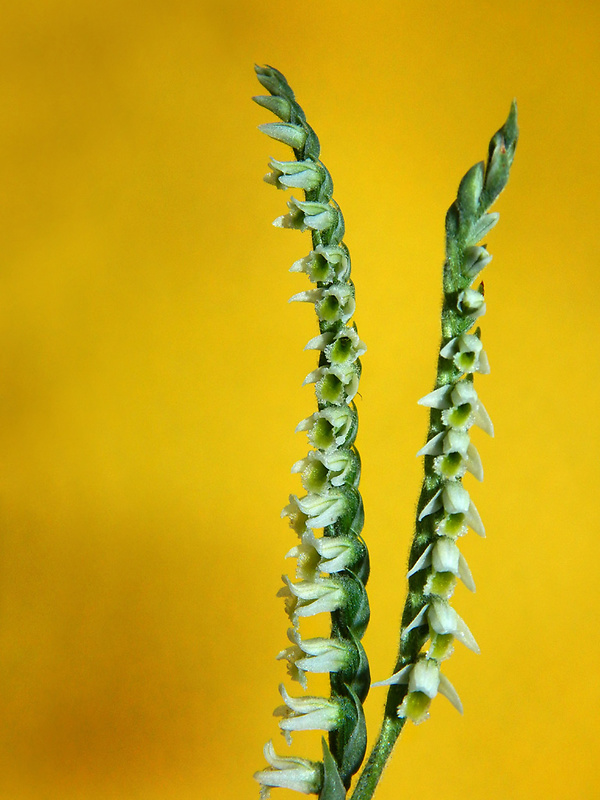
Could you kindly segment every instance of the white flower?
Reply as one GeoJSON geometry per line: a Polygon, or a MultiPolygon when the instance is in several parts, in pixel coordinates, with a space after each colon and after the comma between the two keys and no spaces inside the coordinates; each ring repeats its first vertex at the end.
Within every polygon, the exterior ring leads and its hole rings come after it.
{"type": "Polygon", "coordinates": [[[306,580],[296,583],[292,583],[287,576],[283,576],[284,586],[279,590],[278,595],[286,598],[286,611],[292,622],[296,627],[298,618],[312,616],[322,612],[332,612],[343,606],[345,601],[345,593],[339,582],[333,578],[317,577],[313,580],[306,580]]]}
{"type": "Polygon", "coordinates": [[[460,312],[471,317],[473,320],[485,314],[486,310],[486,306],[483,293],[477,290],[468,288],[459,294],[457,302],[457,307],[460,312]]]}
{"type": "Polygon", "coordinates": [[[347,503],[346,497],[338,490],[333,489],[319,494],[309,494],[302,498],[298,498],[296,502],[301,511],[307,515],[306,525],[310,528],[323,528],[333,523],[346,511],[347,503]]]}
{"type": "Polygon", "coordinates": [[[471,380],[461,380],[454,384],[448,384],[437,388],[419,400],[418,404],[427,407],[443,410],[442,417],[444,424],[454,428],[465,430],[473,424],[477,425],[493,437],[493,426],[490,418],[484,406],[479,400],[471,380]]]}
{"type": "Polygon", "coordinates": [[[261,784],[261,800],[265,800],[270,796],[269,787],[286,788],[307,794],[313,793],[318,794],[322,784],[323,773],[321,764],[297,757],[283,757],[276,754],[272,743],[270,740],[264,747],[264,756],[270,766],[263,770],[255,773],[253,778],[261,784]]]}
{"type": "Polygon", "coordinates": [[[318,401],[336,404],[350,403],[358,391],[359,376],[355,363],[344,364],[319,367],[308,374],[302,384],[316,383],[315,390],[318,401]]]}
{"type": "Polygon", "coordinates": [[[336,536],[334,537],[324,536],[314,540],[314,545],[321,557],[321,561],[319,567],[323,572],[333,573],[341,571],[356,563],[362,549],[364,549],[364,545],[361,545],[355,537],[347,536],[336,536]]]}
{"type": "Polygon", "coordinates": [[[462,619],[457,613],[448,603],[437,598],[433,598],[429,606],[427,617],[431,630],[438,634],[444,635],[451,634],[475,653],[479,653],[480,649],[470,630],[462,619]]]}
{"type": "Polygon", "coordinates": [[[279,689],[285,704],[275,709],[274,715],[283,717],[279,724],[289,743],[291,738],[289,734],[293,731],[310,730],[318,730],[331,731],[338,727],[340,720],[340,707],[335,700],[311,696],[307,696],[296,698],[289,695],[282,683],[279,689]]]}
{"type": "Polygon", "coordinates": [[[288,558],[292,557],[297,559],[296,572],[296,578],[299,580],[314,580],[320,570],[320,555],[315,545],[316,541],[312,530],[308,529],[302,534],[301,543],[289,550],[285,557],[288,558]]]}
{"type": "Polygon", "coordinates": [[[280,189],[298,188],[308,191],[318,188],[322,183],[324,175],[322,168],[316,163],[310,159],[302,161],[284,162],[270,158],[269,165],[272,171],[263,177],[266,182],[273,185],[280,189]]]}
{"type": "Polygon", "coordinates": [[[458,337],[453,338],[441,349],[440,354],[443,358],[451,360],[462,372],[467,374],[477,372],[484,374],[489,373],[489,365],[487,357],[479,337],[472,334],[465,333],[458,337]]]}
{"type": "Polygon", "coordinates": [[[339,219],[339,212],[333,205],[323,203],[297,200],[292,196],[287,204],[289,209],[288,214],[278,217],[273,223],[274,227],[291,228],[303,231],[307,229],[322,231],[334,227],[339,219]]]}
{"type": "Polygon", "coordinates": [[[319,282],[330,283],[334,281],[345,282],[350,276],[350,259],[348,251],[344,244],[327,246],[319,245],[305,257],[295,262],[290,269],[291,272],[305,272],[313,283],[319,282]]]}
{"type": "Polygon", "coordinates": [[[346,406],[335,406],[326,408],[301,421],[296,428],[296,432],[307,431],[309,440],[312,445],[322,450],[329,451],[333,448],[351,444],[356,434],[357,423],[356,414],[346,406]]]}
{"type": "Polygon", "coordinates": [[[397,711],[399,717],[406,717],[412,720],[415,724],[419,724],[428,718],[431,701],[438,692],[442,694],[462,713],[462,705],[455,689],[445,676],[441,674],[439,664],[436,659],[421,657],[414,665],[410,664],[406,666],[386,680],[373,684],[373,686],[381,686],[395,684],[408,684],[408,692],[397,711]]]}
{"type": "Polygon", "coordinates": [[[464,259],[462,267],[463,274],[474,280],[477,275],[492,259],[492,254],[491,256],[483,246],[472,246],[466,248],[464,252],[464,259]]]}
{"type": "Polygon", "coordinates": [[[350,644],[339,639],[317,637],[304,640],[303,641],[297,629],[292,628],[288,629],[288,637],[293,645],[283,650],[278,654],[277,659],[286,659],[288,663],[288,672],[291,678],[298,681],[305,690],[307,687],[305,672],[318,673],[325,673],[338,672],[347,666],[351,659],[350,644]]]}
{"type": "Polygon", "coordinates": [[[281,516],[283,519],[286,515],[289,519],[291,527],[300,537],[306,529],[306,525],[308,518],[306,514],[299,508],[297,495],[289,495],[289,503],[282,509],[281,516]]]}

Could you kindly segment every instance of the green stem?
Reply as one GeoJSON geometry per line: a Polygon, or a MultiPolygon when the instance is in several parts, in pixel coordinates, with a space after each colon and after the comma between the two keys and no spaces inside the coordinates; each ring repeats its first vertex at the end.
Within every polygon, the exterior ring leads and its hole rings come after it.
{"type": "Polygon", "coordinates": [[[349,800],[371,800],[386,764],[392,753],[395,744],[401,732],[406,720],[402,718],[398,718],[394,712],[394,716],[384,716],[384,720],[377,740],[352,794],[349,800]]]}

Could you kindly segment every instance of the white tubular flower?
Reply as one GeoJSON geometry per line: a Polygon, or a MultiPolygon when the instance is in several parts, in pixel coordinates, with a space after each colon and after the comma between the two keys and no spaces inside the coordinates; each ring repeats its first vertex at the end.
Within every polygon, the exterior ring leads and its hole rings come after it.
{"type": "Polygon", "coordinates": [[[297,580],[314,580],[320,571],[320,555],[315,546],[316,540],[312,531],[308,528],[302,536],[301,543],[293,548],[286,554],[286,558],[292,557],[297,559],[296,576],[297,580]]]}
{"type": "Polygon", "coordinates": [[[473,280],[491,261],[492,257],[483,246],[473,246],[466,248],[462,268],[463,274],[473,280]]]}
{"type": "Polygon", "coordinates": [[[351,657],[349,645],[341,640],[328,638],[314,638],[302,640],[298,630],[291,627],[288,631],[288,637],[293,645],[283,650],[278,654],[277,660],[288,660],[288,673],[292,679],[298,681],[305,690],[307,687],[306,672],[315,673],[323,673],[338,672],[349,664],[351,657]]]}
{"type": "Polygon", "coordinates": [[[311,160],[288,162],[278,161],[272,158],[269,160],[269,166],[272,171],[263,177],[265,181],[279,189],[299,188],[308,191],[318,188],[321,184],[323,180],[323,171],[318,164],[311,160]]]}
{"type": "Polygon", "coordinates": [[[306,523],[307,527],[314,529],[323,528],[333,523],[346,511],[347,501],[346,497],[338,490],[330,490],[321,494],[309,494],[302,498],[298,498],[296,502],[302,512],[307,515],[307,519],[306,523]]]}
{"type": "Polygon", "coordinates": [[[456,482],[447,482],[441,493],[441,500],[445,512],[450,515],[459,514],[464,515],[464,519],[469,526],[481,537],[485,537],[485,530],[479,513],[468,493],[460,483],[456,482]]]}
{"type": "Polygon", "coordinates": [[[312,638],[301,642],[300,647],[307,656],[297,662],[297,667],[307,672],[318,673],[326,673],[337,672],[347,666],[351,657],[348,644],[339,639],[323,638],[312,638]]]}
{"type": "Polygon", "coordinates": [[[350,443],[349,439],[353,436],[353,430],[356,426],[356,417],[347,406],[336,406],[326,408],[301,421],[296,428],[296,432],[307,431],[309,440],[313,446],[325,451],[350,443]]]}
{"type": "Polygon", "coordinates": [[[325,463],[325,455],[318,451],[310,451],[306,457],[296,462],[291,469],[291,473],[300,473],[303,485],[307,492],[319,493],[329,488],[329,469],[325,463]]]}
{"type": "Polygon", "coordinates": [[[469,288],[461,292],[458,297],[457,306],[458,310],[463,314],[467,315],[474,320],[485,314],[486,310],[486,305],[484,296],[480,291],[469,288]]]}
{"type": "Polygon", "coordinates": [[[434,597],[429,606],[427,617],[431,630],[437,634],[446,635],[450,634],[460,641],[469,649],[476,653],[480,653],[480,648],[466,624],[452,607],[448,603],[434,597]]]}
{"type": "Polygon", "coordinates": [[[281,729],[289,743],[291,739],[290,733],[294,731],[311,730],[320,730],[329,731],[334,730],[339,726],[341,713],[339,704],[333,700],[311,696],[307,696],[296,698],[290,696],[282,684],[279,689],[285,704],[275,709],[274,715],[283,717],[279,723],[281,729]]]}
{"type": "Polygon", "coordinates": [[[355,312],[355,303],[354,290],[353,286],[347,283],[336,283],[322,290],[322,297],[316,302],[315,309],[316,313],[320,320],[330,323],[341,321],[346,324],[355,312]]]}
{"type": "Polygon", "coordinates": [[[288,630],[288,639],[292,642],[292,646],[280,651],[276,658],[278,660],[288,660],[287,668],[290,678],[300,683],[305,690],[308,686],[304,669],[298,666],[298,662],[304,658],[305,654],[301,648],[302,641],[299,632],[295,627],[288,630]]]}
{"type": "Polygon", "coordinates": [[[347,484],[355,485],[360,475],[360,459],[355,451],[348,449],[338,449],[322,455],[323,462],[329,471],[329,478],[331,485],[337,487],[347,484]]]}
{"type": "MultiPolygon", "coordinates": [[[[491,436],[493,436],[493,425],[489,416],[483,405],[479,400],[472,383],[468,380],[461,380],[454,384],[448,384],[434,390],[419,400],[418,404],[427,407],[442,410],[442,422],[449,427],[466,430],[474,423],[491,436]]],[[[423,449],[419,454],[426,454],[423,449]]]]}
{"type": "Polygon", "coordinates": [[[286,598],[286,611],[295,628],[299,617],[306,617],[313,616],[322,612],[332,612],[343,606],[346,599],[344,590],[338,581],[332,578],[317,577],[313,580],[300,581],[299,583],[292,583],[287,576],[283,576],[284,585],[277,594],[286,598]]]}
{"type": "Polygon", "coordinates": [[[295,262],[290,269],[291,272],[305,272],[313,283],[332,283],[333,281],[344,282],[350,277],[350,260],[347,249],[342,245],[332,245],[326,246],[318,245],[309,255],[295,262]]]}
{"type": "Polygon", "coordinates": [[[267,800],[270,796],[270,787],[286,788],[307,794],[318,794],[321,788],[323,777],[323,769],[320,763],[297,757],[283,757],[276,754],[272,743],[270,740],[264,747],[264,756],[270,766],[263,770],[255,773],[253,778],[261,784],[261,800],[267,800]]]}
{"type": "Polygon", "coordinates": [[[480,339],[476,336],[472,334],[463,334],[451,340],[441,349],[440,354],[443,358],[451,360],[463,373],[467,374],[478,372],[485,374],[489,373],[489,363],[480,339]]]}
{"type": "Polygon", "coordinates": [[[322,366],[309,373],[303,381],[303,385],[315,383],[315,391],[319,401],[338,405],[350,403],[358,389],[359,376],[355,365],[351,363],[342,365],[322,366]]]}
{"type": "Polygon", "coordinates": [[[397,711],[399,717],[406,717],[412,720],[416,725],[428,719],[430,703],[438,692],[446,697],[461,714],[462,712],[462,705],[454,688],[445,676],[441,674],[437,659],[422,656],[414,665],[409,664],[386,680],[372,684],[373,687],[395,684],[408,684],[408,692],[397,711]]]}
{"type": "Polygon", "coordinates": [[[287,204],[289,209],[288,214],[279,217],[272,223],[276,227],[296,229],[302,231],[309,229],[320,231],[326,230],[336,225],[339,218],[339,213],[335,207],[329,204],[307,201],[300,201],[291,196],[287,204]]]}
{"type": "Polygon", "coordinates": [[[334,537],[323,537],[316,539],[314,545],[322,559],[319,565],[319,569],[328,573],[333,573],[341,571],[353,564],[356,560],[358,551],[360,547],[354,537],[346,536],[338,536],[334,537]]]}
{"type": "Polygon", "coordinates": [[[297,496],[293,495],[289,495],[289,503],[282,509],[281,516],[282,518],[288,516],[290,523],[290,527],[301,537],[306,529],[306,524],[308,520],[308,516],[300,509],[297,496]]]}
{"type": "Polygon", "coordinates": [[[366,352],[366,346],[359,337],[355,329],[347,326],[340,330],[332,343],[326,345],[324,349],[326,356],[331,363],[340,365],[352,363],[366,352]]]}

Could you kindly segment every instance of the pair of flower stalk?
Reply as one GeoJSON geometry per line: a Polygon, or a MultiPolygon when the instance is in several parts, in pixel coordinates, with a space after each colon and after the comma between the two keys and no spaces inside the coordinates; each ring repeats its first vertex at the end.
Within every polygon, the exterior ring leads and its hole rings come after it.
{"type": "MultiPolygon", "coordinates": [[[[282,684],[280,690],[284,704],[275,710],[281,730],[290,744],[292,732],[314,730],[329,732],[328,743],[323,737],[323,762],[277,755],[270,741],[263,751],[269,766],[255,774],[264,799],[275,786],[319,795],[320,800],[344,800],[366,752],[366,731],[362,706],[370,687],[369,665],[361,641],[370,617],[365,585],[369,575],[368,551],[361,535],[364,517],[359,490],[360,460],[355,444],[358,422],[354,401],[361,373],[360,358],[366,350],[351,319],[356,306],[342,213],[333,199],[332,177],[319,159],[320,145],[284,76],[272,67],[256,67],[257,78],[270,95],[253,98],[281,120],[259,126],[265,134],[292,147],[296,161],[269,160],[271,172],[264,179],[280,189],[303,189],[305,200],[289,199],[288,213],[274,221],[275,226],[312,232],[313,250],[291,267],[291,271],[304,272],[316,287],[293,296],[291,300],[314,304],[320,331],[305,347],[319,352],[318,366],[303,382],[314,383],[318,410],[299,424],[297,430],[306,432],[313,449],[291,469],[300,475],[306,495],[292,497],[283,512],[300,539],[287,555],[296,559],[296,581],[284,575],[281,592],[292,627],[287,631],[291,644],[277,656],[287,661],[289,675],[307,689],[306,673],[330,673],[330,697],[290,696],[282,684]],[[331,614],[331,636],[302,639],[299,620],[322,613],[331,614]]],[[[409,557],[408,592],[402,619],[398,659],[392,677],[373,686],[389,685],[381,733],[356,785],[352,800],[370,799],[406,718],[418,723],[427,718],[432,699],[440,692],[461,712],[459,696],[440,668],[451,654],[455,639],[477,653],[476,639],[449,602],[458,580],[475,592],[474,580],[456,541],[470,529],[484,537],[482,519],[461,481],[467,472],[483,480],[481,460],[468,432],[474,424],[493,436],[492,423],[473,386],[473,374],[490,372],[476,322],[485,312],[484,285],[471,286],[491,258],[481,241],[497,222],[498,213],[486,213],[507,183],[517,140],[516,107],[514,102],[505,125],[492,137],[486,166],[481,162],[466,173],[446,218],[446,259],[443,272],[442,338],[435,389],[418,402],[431,410],[427,442],[417,455],[424,457],[424,481],[417,509],[416,529],[409,557]]]]}

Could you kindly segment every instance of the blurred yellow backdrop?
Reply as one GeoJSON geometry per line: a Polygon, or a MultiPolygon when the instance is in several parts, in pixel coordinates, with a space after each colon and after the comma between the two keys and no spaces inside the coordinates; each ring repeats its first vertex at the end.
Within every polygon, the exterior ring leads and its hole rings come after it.
{"type": "MultiPolygon", "coordinates": [[[[471,488],[488,530],[488,540],[462,540],[479,588],[475,597],[458,590],[455,603],[482,645],[480,658],[459,649],[446,670],[466,705],[464,718],[439,699],[427,724],[406,730],[377,794],[378,800],[599,798],[598,508],[598,247],[598,5],[588,2],[410,2],[240,2],[16,0],[4,4],[0,32],[2,261],[0,295],[2,452],[0,483],[0,799],[5,800],[179,800],[258,797],[251,773],[263,765],[262,746],[271,736],[284,751],[271,714],[285,670],[273,657],[285,644],[286,619],[275,595],[293,537],[278,512],[298,483],[288,469],[307,447],[293,426],[315,408],[311,389],[299,387],[315,358],[301,349],[316,330],[311,309],[286,306],[287,296],[308,286],[287,267],[309,250],[309,237],[270,227],[286,198],[260,182],[268,156],[287,152],[255,131],[271,115],[252,105],[254,62],[275,64],[288,77],[319,136],[345,217],[358,299],[356,322],[367,345],[359,403],[367,538],[372,554],[372,622],[365,640],[376,679],[385,677],[393,662],[420,466],[414,456],[426,432],[426,414],[414,401],[432,387],[437,343],[444,215],[464,171],[481,158],[516,95],[522,134],[509,187],[496,206],[502,220],[488,240],[495,259],[485,273],[488,310],[482,330],[493,372],[477,386],[496,423],[496,440],[477,439],[487,472],[484,485],[471,488]]],[[[374,734],[384,696],[373,690],[368,702],[369,730],[374,734]]],[[[294,753],[317,753],[317,735],[297,735],[294,753]]]]}

